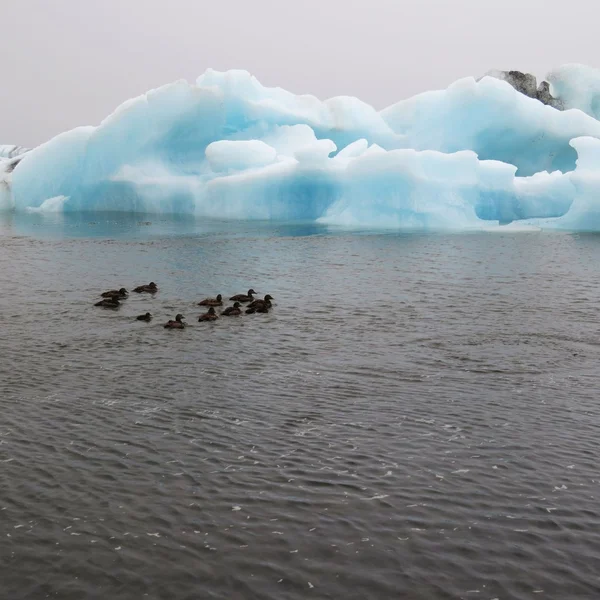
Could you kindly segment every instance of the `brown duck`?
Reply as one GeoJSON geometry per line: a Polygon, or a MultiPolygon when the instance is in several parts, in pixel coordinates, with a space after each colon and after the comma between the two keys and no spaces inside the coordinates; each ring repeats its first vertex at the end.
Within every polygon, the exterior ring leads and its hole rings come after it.
{"type": "Polygon", "coordinates": [[[175,320],[169,320],[164,326],[164,328],[175,329],[181,329],[185,328],[185,324],[183,322],[184,317],[180,314],[176,314],[175,320]]]}
{"type": "Polygon", "coordinates": [[[265,295],[264,299],[256,299],[251,302],[248,306],[249,310],[251,308],[256,308],[256,307],[265,305],[269,307],[270,309],[271,305],[271,300],[274,298],[270,295],[268,294],[266,295],[265,295]]]}
{"type": "Polygon", "coordinates": [[[255,306],[247,308],[245,312],[246,314],[263,313],[267,313],[270,311],[271,305],[264,304],[260,304],[255,306]]]}
{"type": "Polygon", "coordinates": [[[139,314],[136,318],[136,320],[141,321],[149,322],[152,320],[152,316],[151,313],[147,312],[147,313],[140,315],[139,314]]]}
{"type": "Polygon", "coordinates": [[[111,298],[124,299],[128,297],[128,292],[125,288],[121,288],[118,290],[110,290],[102,293],[100,297],[107,298],[111,298]]]}
{"type": "Polygon", "coordinates": [[[98,307],[111,308],[115,309],[120,307],[122,305],[121,304],[117,298],[113,297],[108,297],[110,298],[105,298],[97,303],[96,302],[94,306],[98,307]]]}
{"type": "Polygon", "coordinates": [[[232,301],[237,301],[242,303],[251,302],[254,300],[253,296],[257,293],[253,289],[249,289],[247,294],[238,294],[232,297],[228,299],[232,301]]]}
{"type": "Polygon", "coordinates": [[[226,316],[236,316],[241,314],[240,304],[241,303],[236,301],[232,307],[229,307],[225,309],[221,312],[221,315],[226,316]]]}
{"type": "Polygon", "coordinates": [[[199,306],[207,306],[211,307],[218,306],[222,306],[223,303],[221,294],[217,294],[216,298],[207,298],[198,303],[199,306]]]}
{"type": "Polygon", "coordinates": [[[214,307],[210,307],[207,312],[200,316],[198,319],[199,322],[208,321],[213,321],[218,319],[219,318],[215,311],[214,307]]]}
{"type": "Polygon", "coordinates": [[[136,287],[133,291],[136,293],[156,293],[158,289],[157,286],[154,282],[150,282],[149,284],[136,287]]]}

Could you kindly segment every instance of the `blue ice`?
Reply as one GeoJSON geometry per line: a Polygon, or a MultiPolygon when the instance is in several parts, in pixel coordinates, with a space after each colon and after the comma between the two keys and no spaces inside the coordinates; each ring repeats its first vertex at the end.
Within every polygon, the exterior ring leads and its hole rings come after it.
{"type": "Polygon", "coordinates": [[[582,65],[566,65],[549,74],[553,94],[568,108],[562,112],[516,92],[507,82],[492,77],[460,79],[445,90],[424,93],[379,111],[355,98],[340,97],[322,101],[310,95],[298,96],[279,88],[266,88],[246,71],[208,71],[193,84],[178,80],[122,104],[97,127],[82,127],[63,133],[32,150],[0,145],[0,209],[42,212],[81,211],[114,211],[192,214],[201,217],[243,219],[306,220],[351,227],[442,229],[474,229],[518,221],[536,222],[551,228],[600,229],[600,97],[600,73],[582,65]]]}

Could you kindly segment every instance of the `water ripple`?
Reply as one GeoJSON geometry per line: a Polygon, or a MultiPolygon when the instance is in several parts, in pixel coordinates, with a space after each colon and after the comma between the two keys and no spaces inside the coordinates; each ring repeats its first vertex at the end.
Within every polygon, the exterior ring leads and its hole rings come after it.
{"type": "Polygon", "coordinates": [[[85,237],[3,235],[0,239],[0,357],[0,538],[0,588],[5,598],[305,598],[579,598],[599,598],[600,512],[598,508],[597,441],[600,419],[597,399],[599,348],[596,324],[600,239],[595,236],[535,235],[288,235],[285,229],[262,227],[176,236],[155,234],[151,224],[145,237],[115,235],[113,240],[85,237]],[[276,298],[273,312],[200,325],[198,300],[208,295],[237,293],[251,286],[276,298]],[[161,291],[154,297],[133,295],[117,313],[91,307],[99,291],[122,285],[128,287],[156,279],[161,291]],[[165,331],[161,323],[183,311],[191,326],[183,331],[165,331]],[[132,317],[149,309],[156,317],[149,325],[132,317]]]}

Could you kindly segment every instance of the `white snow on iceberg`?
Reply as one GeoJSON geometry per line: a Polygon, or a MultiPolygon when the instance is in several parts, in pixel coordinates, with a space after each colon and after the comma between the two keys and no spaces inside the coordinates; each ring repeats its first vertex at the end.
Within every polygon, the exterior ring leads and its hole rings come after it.
{"type": "Polygon", "coordinates": [[[567,64],[555,69],[548,74],[547,78],[553,88],[554,95],[562,101],[563,105],[567,108],[580,110],[596,119],[600,119],[600,70],[583,65],[573,64],[567,64]]]}
{"type": "Polygon", "coordinates": [[[379,112],[356,98],[340,97],[323,102],[312,96],[298,96],[278,88],[266,88],[245,71],[208,71],[193,84],[178,81],[127,101],[97,127],[82,127],[63,133],[29,152],[0,145],[0,208],[21,211],[120,211],[191,214],[208,217],[244,219],[312,220],[353,227],[484,229],[494,222],[531,221],[547,227],[600,229],[600,125],[595,87],[600,80],[595,70],[571,65],[549,75],[553,93],[568,110],[558,110],[516,91],[508,82],[492,77],[462,79],[443,90],[418,95],[379,112]]]}
{"type": "Polygon", "coordinates": [[[575,169],[576,153],[569,143],[574,137],[587,136],[600,137],[600,121],[578,111],[560,111],[517,92],[507,83],[491,77],[485,77],[479,81],[469,78],[455,82],[447,90],[424,93],[385,109],[381,114],[395,132],[407,136],[409,146],[418,150],[433,149],[449,153],[461,150],[473,150],[482,159],[498,160],[517,166],[519,175],[529,176],[542,171],[566,171],[575,169]]]}

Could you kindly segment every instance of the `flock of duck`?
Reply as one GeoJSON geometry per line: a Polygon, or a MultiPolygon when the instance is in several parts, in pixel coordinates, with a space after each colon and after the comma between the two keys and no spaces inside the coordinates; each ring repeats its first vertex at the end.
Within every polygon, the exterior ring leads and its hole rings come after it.
{"type": "MultiPolygon", "coordinates": [[[[221,316],[238,316],[242,314],[242,304],[246,304],[245,314],[268,313],[272,306],[273,297],[267,293],[263,299],[253,298],[258,293],[250,288],[246,294],[238,294],[228,298],[234,304],[225,308],[218,315],[215,308],[224,306],[223,296],[219,294],[214,298],[206,298],[197,305],[208,308],[207,312],[199,316],[198,321],[203,322],[215,321],[221,316]]],[[[106,291],[101,294],[102,300],[96,302],[95,306],[104,308],[117,309],[121,306],[122,301],[129,297],[129,292],[124,288],[106,291]]],[[[173,329],[182,329],[186,326],[184,322],[185,318],[182,314],[177,314],[174,320],[170,320],[164,324],[164,328],[173,329]]],[[[156,283],[150,282],[149,284],[135,287],[132,292],[140,294],[147,293],[154,295],[159,291],[156,283]]],[[[153,317],[149,311],[136,317],[138,321],[150,322],[153,317]]]]}

